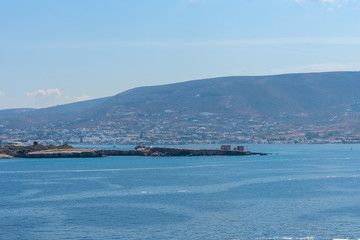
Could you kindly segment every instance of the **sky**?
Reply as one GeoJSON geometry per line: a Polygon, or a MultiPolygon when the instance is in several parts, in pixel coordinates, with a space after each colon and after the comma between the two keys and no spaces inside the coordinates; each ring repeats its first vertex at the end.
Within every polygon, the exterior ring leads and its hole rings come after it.
{"type": "Polygon", "coordinates": [[[0,109],[17,108],[40,108],[90,99],[111,96],[135,87],[157,85],[222,76],[265,75],[288,73],[338,71],[360,71],[360,0],[50,0],[0,0],[0,109]]]}

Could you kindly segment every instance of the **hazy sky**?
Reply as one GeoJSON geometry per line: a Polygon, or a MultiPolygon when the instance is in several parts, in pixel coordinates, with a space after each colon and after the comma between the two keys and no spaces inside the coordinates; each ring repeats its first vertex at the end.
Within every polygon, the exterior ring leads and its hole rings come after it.
{"type": "Polygon", "coordinates": [[[137,86],[154,85],[220,76],[239,75],[257,75],[300,72],[350,70],[360,71],[360,0],[101,0],[0,0],[0,109],[20,107],[42,107],[87,99],[113,95],[137,86]]]}

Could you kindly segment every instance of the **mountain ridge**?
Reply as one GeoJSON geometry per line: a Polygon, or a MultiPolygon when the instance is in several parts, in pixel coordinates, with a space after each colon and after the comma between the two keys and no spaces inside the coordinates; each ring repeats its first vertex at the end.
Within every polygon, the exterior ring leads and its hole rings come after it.
{"type": "MultiPolygon", "coordinates": [[[[360,71],[344,72],[304,73],[258,76],[233,76],[210,78],[162,85],[139,87],[127,90],[114,96],[40,109],[23,110],[17,112],[13,109],[0,111],[0,124],[7,128],[23,128],[45,126],[49,124],[53,127],[65,128],[88,127],[95,127],[105,122],[121,122],[128,113],[138,114],[140,118],[156,114],[165,119],[178,117],[182,115],[188,115],[195,117],[202,113],[225,118],[235,118],[254,119],[270,121],[294,121],[304,121],[308,123],[326,123],[335,115],[343,114],[347,111],[357,112],[360,95],[356,89],[360,89],[360,71]],[[1,116],[6,112],[12,112],[6,116],[1,116]]],[[[134,119],[134,121],[141,121],[141,119],[134,119]]]]}

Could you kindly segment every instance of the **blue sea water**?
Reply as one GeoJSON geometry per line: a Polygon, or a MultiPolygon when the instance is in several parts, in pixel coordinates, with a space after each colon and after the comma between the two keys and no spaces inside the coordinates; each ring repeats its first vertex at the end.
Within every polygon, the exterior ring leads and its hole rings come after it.
{"type": "Polygon", "coordinates": [[[0,160],[0,239],[230,239],[360,239],[360,145],[251,145],[248,150],[275,153],[269,156],[187,157],[118,157],[75,159],[20,159],[0,160]]]}

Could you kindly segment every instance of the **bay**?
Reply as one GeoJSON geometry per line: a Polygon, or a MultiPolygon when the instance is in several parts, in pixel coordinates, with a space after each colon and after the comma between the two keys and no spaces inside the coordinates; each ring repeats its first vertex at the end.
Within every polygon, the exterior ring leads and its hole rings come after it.
{"type": "MultiPolygon", "coordinates": [[[[360,239],[360,145],[254,145],[249,147],[250,151],[274,153],[268,156],[176,157],[118,157],[75,159],[0,159],[0,239],[360,239]]],[[[129,148],[134,146],[114,146],[118,148],[129,148]]]]}

